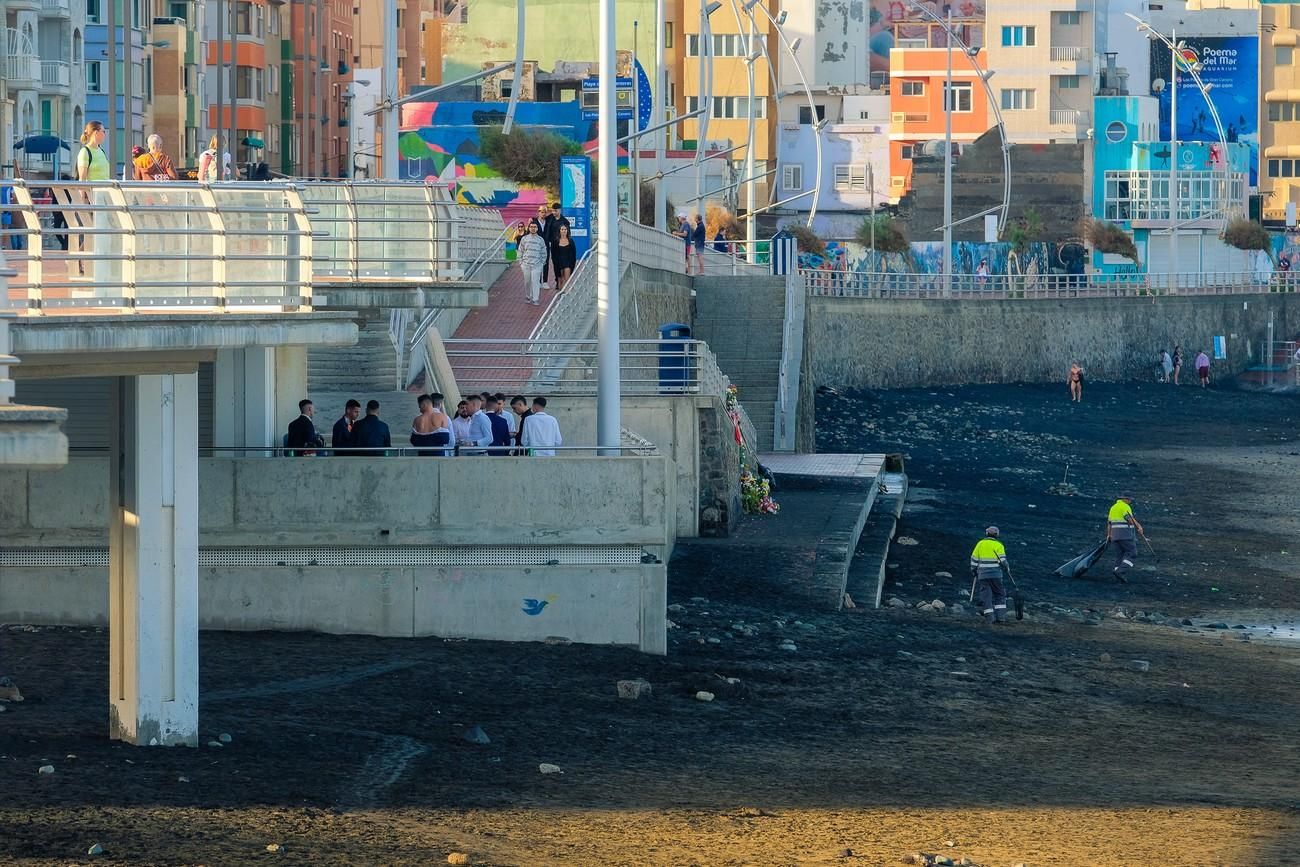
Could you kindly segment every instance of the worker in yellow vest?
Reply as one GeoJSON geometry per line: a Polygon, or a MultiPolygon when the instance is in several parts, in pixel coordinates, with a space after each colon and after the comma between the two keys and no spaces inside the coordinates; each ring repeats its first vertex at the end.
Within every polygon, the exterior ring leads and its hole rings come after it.
{"type": "Polygon", "coordinates": [[[999,527],[991,526],[986,529],[986,536],[975,545],[970,558],[970,568],[973,581],[972,602],[977,599],[980,612],[988,624],[1006,624],[1007,594],[1003,581],[1011,578],[1004,545],[999,541],[999,527]]]}
{"type": "Polygon", "coordinates": [[[1146,539],[1143,528],[1134,516],[1132,507],[1133,497],[1128,494],[1120,496],[1110,508],[1108,515],[1107,530],[1107,540],[1115,546],[1116,561],[1113,571],[1115,578],[1122,583],[1128,583],[1125,574],[1134,566],[1137,553],[1136,539],[1140,537],[1146,539]]]}

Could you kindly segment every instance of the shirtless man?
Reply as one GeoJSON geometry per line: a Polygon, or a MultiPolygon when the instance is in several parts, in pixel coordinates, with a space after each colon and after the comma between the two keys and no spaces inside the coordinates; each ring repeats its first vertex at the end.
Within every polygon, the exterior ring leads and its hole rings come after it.
{"type": "Polygon", "coordinates": [[[410,442],[419,449],[418,456],[447,456],[455,446],[449,418],[442,408],[443,396],[437,393],[429,395],[421,395],[418,400],[420,414],[413,419],[410,442]]]}

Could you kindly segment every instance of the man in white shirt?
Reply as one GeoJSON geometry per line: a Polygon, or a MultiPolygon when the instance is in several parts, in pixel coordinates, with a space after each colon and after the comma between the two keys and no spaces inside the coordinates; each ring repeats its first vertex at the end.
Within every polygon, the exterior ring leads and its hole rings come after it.
{"type": "Polygon", "coordinates": [[[469,441],[464,444],[470,448],[462,448],[462,454],[486,454],[486,448],[492,445],[493,437],[491,422],[482,408],[482,397],[476,394],[468,397],[467,402],[469,411],[470,431],[469,441]]]}
{"type": "Polygon", "coordinates": [[[533,400],[531,413],[527,418],[527,423],[523,427],[521,443],[534,456],[555,456],[555,448],[564,445],[557,420],[544,411],[548,401],[543,397],[538,397],[533,400]]]}

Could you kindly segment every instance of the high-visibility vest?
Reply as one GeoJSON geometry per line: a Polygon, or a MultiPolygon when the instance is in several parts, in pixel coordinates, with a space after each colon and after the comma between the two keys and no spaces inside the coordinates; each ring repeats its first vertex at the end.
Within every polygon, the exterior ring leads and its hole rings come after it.
{"type": "Polygon", "coordinates": [[[1002,567],[1006,560],[1005,548],[1001,542],[991,537],[987,537],[979,541],[973,549],[970,560],[971,566],[975,569],[978,578],[999,578],[1002,574],[1002,567]]]}
{"type": "Polygon", "coordinates": [[[1110,530],[1110,538],[1114,540],[1119,539],[1131,539],[1135,538],[1133,527],[1127,520],[1132,516],[1133,511],[1130,505],[1121,499],[1116,501],[1110,508],[1108,515],[1108,522],[1110,530]]]}

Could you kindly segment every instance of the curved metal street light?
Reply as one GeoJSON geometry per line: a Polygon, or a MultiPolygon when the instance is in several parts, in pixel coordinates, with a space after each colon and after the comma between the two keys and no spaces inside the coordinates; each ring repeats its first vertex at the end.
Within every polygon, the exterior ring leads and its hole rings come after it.
{"type": "Polygon", "coordinates": [[[695,204],[699,212],[703,215],[703,203],[701,199],[703,191],[703,167],[702,162],[703,152],[706,145],[710,119],[712,115],[713,91],[713,57],[712,34],[710,20],[711,15],[721,7],[721,3],[716,0],[712,2],[701,0],[700,31],[700,79],[698,88],[702,104],[698,107],[704,109],[697,124],[698,132],[694,159],[693,163],[696,175],[695,204]]]}
{"type": "Polygon", "coordinates": [[[1011,183],[1010,146],[999,104],[988,80],[992,73],[981,69],[976,61],[979,49],[972,49],[951,26],[946,19],[916,0],[906,0],[925,17],[942,28],[947,35],[951,45],[956,45],[970,63],[975,74],[984,88],[988,102],[994,114],[1001,141],[1004,173],[1003,201],[999,209],[997,231],[1000,238],[1005,227],[1008,216],[1011,193],[1011,183]]]}

